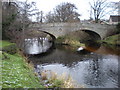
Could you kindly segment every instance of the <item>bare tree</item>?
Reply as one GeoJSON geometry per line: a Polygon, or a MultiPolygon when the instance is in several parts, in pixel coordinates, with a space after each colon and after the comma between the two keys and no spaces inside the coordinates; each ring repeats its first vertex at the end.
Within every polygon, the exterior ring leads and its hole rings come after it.
{"type": "Polygon", "coordinates": [[[50,11],[46,16],[47,21],[52,22],[50,21],[55,22],[71,22],[80,21],[79,16],[81,15],[79,14],[78,14],[76,10],[77,10],[76,6],[74,4],[68,3],[61,3],[61,4],[55,7],[52,14],[50,11]]]}
{"type": "MultiPolygon", "coordinates": [[[[25,39],[25,31],[29,29],[29,26],[32,23],[32,20],[30,18],[36,15],[38,11],[38,9],[36,8],[36,3],[35,2],[28,2],[28,0],[26,0],[25,2],[19,2],[19,14],[20,14],[20,18],[19,19],[21,21],[21,25],[22,25],[22,34],[21,34],[21,37],[22,39],[21,39],[21,42],[24,42],[24,39],[25,39]]],[[[23,45],[23,48],[24,48],[24,45],[23,45]]],[[[24,44],[24,43],[23,43],[24,44]]]]}
{"type": "Polygon", "coordinates": [[[120,15],[120,0],[118,3],[118,15],[120,15]]]}
{"type": "Polygon", "coordinates": [[[45,18],[45,20],[47,23],[51,23],[55,22],[55,16],[51,11],[49,12],[48,13],[45,18]]]}
{"type": "Polygon", "coordinates": [[[108,10],[109,4],[107,1],[108,0],[94,0],[91,2],[89,2],[92,12],[93,19],[94,19],[97,24],[99,20],[109,13],[111,12],[108,10]]]}
{"type": "Polygon", "coordinates": [[[38,9],[36,7],[36,3],[34,2],[28,2],[28,0],[24,1],[26,2],[19,2],[19,6],[20,20],[22,21],[23,25],[24,28],[24,25],[26,29],[28,25],[32,22],[30,18],[31,18],[37,14],[38,13],[38,9]]]}
{"type": "Polygon", "coordinates": [[[43,23],[43,11],[38,12],[40,11],[38,11],[36,14],[36,21],[42,23],[43,23]]]}
{"type": "Polygon", "coordinates": [[[120,14],[120,1],[118,2],[111,2],[113,3],[113,7],[114,11],[117,11],[119,16],[120,14]]]}

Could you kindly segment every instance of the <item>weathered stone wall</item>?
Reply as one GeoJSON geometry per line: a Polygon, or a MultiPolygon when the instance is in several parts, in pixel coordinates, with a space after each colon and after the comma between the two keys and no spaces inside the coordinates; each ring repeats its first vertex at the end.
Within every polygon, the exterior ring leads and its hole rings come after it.
{"type": "Polygon", "coordinates": [[[73,31],[77,31],[80,30],[85,29],[93,31],[97,33],[102,37],[100,38],[104,38],[110,34],[116,32],[115,26],[111,25],[104,24],[90,23],[83,23],[77,22],[79,23],[55,23],[41,24],[37,23],[30,25],[30,29],[31,27],[36,29],[39,30],[45,31],[50,33],[54,35],[56,37],[61,36],[73,31]]]}

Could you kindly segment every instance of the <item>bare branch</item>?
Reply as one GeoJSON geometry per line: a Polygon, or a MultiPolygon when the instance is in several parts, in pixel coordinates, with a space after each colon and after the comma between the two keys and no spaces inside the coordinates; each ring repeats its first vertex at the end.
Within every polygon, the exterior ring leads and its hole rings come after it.
{"type": "Polygon", "coordinates": [[[79,18],[77,18],[81,15],[77,13],[76,10],[77,9],[75,5],[70,3],[63,3],[55,7],[53,13],[52,14],[50,13],[49,12],[47,16],[46,14],[46,18],[47,20],[45,21],[49,22],[47,21],[52,22],[70,22],[79,21],[79,18]]]}
{"type": "Polygon", "coordinates": [[[107,0],[93,0],[93,2],[89,2],[89,4],[93,13],[93,16],[96,23],[98,23],[99,20],[103,17],[108,14],[109,10],[108,12],[108,8],[109,2],[108,4],[107,0]],[[106,12],[107,12],[107,13],[106,14],[106,12]]]}

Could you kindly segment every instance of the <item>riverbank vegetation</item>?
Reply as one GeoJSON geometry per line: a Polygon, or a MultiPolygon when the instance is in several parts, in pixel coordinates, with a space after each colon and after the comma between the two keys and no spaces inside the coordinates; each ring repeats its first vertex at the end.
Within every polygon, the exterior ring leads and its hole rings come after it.
{"type": "Polygon", "coordinates": [[[120,45],[120,34],[115,34],[117,35],[113,35],[108,37],[103,40],[102,41],[102,42],[113,45],[120,45]]]}
{"type": "Polygon", "coordinates": [[[48,71],[50,72],[46,71],[42,71],[41,74],[41,80],[38,76],[38,73],[34,71],[33,65],[28,63],[27,60],[27,58],[23,56],[19,50],[18,51],[17,47],[11,48],[10,49],[9,46],[11,47],[12,45],[15,46],[15,43],[11,43],[8,41],[0,41],[0,43],[2,43],[0,47],[1,49],[2,47],[2,52],[0,56],[0,57],[2,61],[2,88],[74,88],[76,87],[83,88],[83,86],[79,86],[73,82],[72,78],[71,77],[64,74],[60,76],[59,76],[54,72],[48,71]],[[10,53],[14,51],[12,50],[16,50],[16,52],[12,53],[10,53]],[[8,48],[6,48],[7,46],[8,48]]]}
{"type": "MultiPolygon", "coordinates": [[[[85,47],[85,44],[81,43],[80,42],[79,40],[72,37],[71,39],[69,36],[64,36],[62,37],[63,36],[59,37],[56,39],[56,44],[65,45],[72,47],[70,48],[72,51],[76,51],[79,47],[85,47]]],[[[68,47],[67,46],[67,48],[68,48],[68,47]]]]}
{"type": "Polygon", "coordinates": [[[109,36],[103,40],[103,42],[111,45],[120,45],[120,24],[119,22],[116,26],[117,31],[116,34],[109,36]]]}
{"type": "Polygon", "coordinates": [[[60,75],[59,75],[56,73],[49,70],[45,70],[44,72],[43,70],[41,74],[44,85],[46,88],[84,88],[84,86],[82,86],[75,82],[70,75],[67,75],[64,73],[60,75]]]}
{"type": "Polygon", "coordinates": [[[72,49],[75,50],[80,47],[82,46],[83,47],[86,45],[82,43],[80,43],[81,39],[79,36],[81,36],[83,38],[84,35],[86,39],[87,35],[84,33],[79,32],[75,31],[77,32],[73,32],[63,36],[59,36],[56,40],[55,43],[57,44],[68,45],[74,48],[72,49]],[[83,34],[83,35],[82,36],[82,34],[83,34]]]}
{"type": "MultiPolygon", "coordinates": [[[[72,35],[68,34],[68,35],[58,37],[56,40],[56,44],[68,45],[72,47],[74,47],[74,49],[76,49],[80,47],[85,47],[85,44],[80,42],[81,38],[80,40],[80,36],[78,36],[73,33],[72,35]]],[[[120,34],[118,34],[120,33],[116,34],[106,37],[105,39],[96,41],[98,43],[105,43],[111,45],[120,45],[120,34]]],[[[83,40],[88,40],[85,38],[83,38],[83,40]]],[[[88,36],[88,38],[89,38],[89,37],[88,36]]]]}
{"type": "Polygon", "coordinates": [[[57,38],[56,43],[59,44],[68,45],[72,46],[76,46],[77,47],[81,45],[79,42],[79,40],[73,37],[68,36],[66,35],[67,36],[62,36],[57,38]]]}
{"type": "MultiPolygon", "coordinates": [[[[24,53],[18,50],[17,46],[20,46],[20,42],[23,42],[27,32],[28,38],[33,38],[34,36],[47,37],[50,39],[49,41],[51,41],[51,38],[50,35],[45,34],[41,32],[35,31],[31,31],[29,34],[27,30],[29,30],[29,25],[33,23],[31,19],[34,15],[39,16],[38,14],[42,14],[41,15],[41,20],[37,19],[40,18],[40,17],[36,17],[37,21],[42,23],[43,15],[41,10],[41,12],[37,11],[35,4],[35,2],[28,3],[27,0],[25,1],[27,2],[3,2],[2,5],[2,39],[5,40],[9,40],[15,43],[11,43],[8,41],[0,41],[1,45],[0,43],[0,58],[2,61],[2,87],[5,88],[49,88],[61,87],[64,88],[73,88],[77,86],[74,86],[71,76],[66,78],[62,76],[60,77],[55,74],[52,74],[51,78],[47,79],[47,82],[43,82],[34,71],[32,64],[29,64],[26,59],[28,57],[23,57],[25,56],[20,53],[24,53]],[[16,43],[18,44],[16,46],[15,42],[16,43]],[[34,11],[36,11],[36,12],[37,13],[33,12],[34,11]]],[[[79,36],[83,36],[82,38],[88,39],[87,38],[89,37],[84,37],[85,35],[77,32],[71,33],[71,34],[59,37],[56,40],[56,44],[62,44],[72,46],[74,51],[75,50],[81,46],[84,47],[85,45],[81,43],[80,42],[80,38],[77,37],[79,36]]],[[[106,38],[105,40],[102,41],[111,44],[116,44],[120,45],[120,40],[117,40],[118,37],[120,37],[120,35],[117,35],[106,38]]],[[[79,21],[79,17],[78,19],[79,14],[77,12],[76,15],[71,16],[69,16],[73,18],[68,18],[67,20],[61,19],[63,22],[72,22],[79,21]],[[75,16],[76,18],[72,17],[75,16]]],[[[76,10],[76,8],[74,4],[70,4],[68,3],[64,4],[63,2],[63,6],[69,5],[71,7],[76,10]]],[[[41,78],[44,79],[46,78],[46,74],[42,72],[41,73],[41,78]]],[[[48,20],[45,22],[49,22],[52,21],[53,23],[53,20],[48,20]]],[[[71,15],[69,13],[65,15],[71,15]]],[[[61,11],[60,10],[58,11],[62,12],[65,10],[61,11]]],[[[52,19],[48,17],[47,19],[52,19]]],[[[54,22],[60,22],[58,21],[54,20],[56,21],[54,22]]]]}
{"type": "MultiPolygon", "coordinates": [[[[12,54],[8,52],[4,51],[2,51],[2,55],[1,53],[0,57],[2,60],[2,88],[43,88],[42,84],[40,84],[40,81],[38,77],[36,76],[35,75],[33,69],[33,67],[29,64],[26,62],[25,58],[20,55],[20,53],[18,53],[18,51],[16,51],[16,53],[13,54],[12,52],[12,54]]],[[[0,48],[4,47],[2,48],[8,47],[10,46],[11,48],[11,45],[14,45],[14,43],[11,43],[7,41],[0,41],[0,44],[1,42],[3,46],[1,47],[0,45],[0,48]]],[[[12,50],[13,49],[9,50],[12,51],[12,50]]],[[[15,49],[17,50],[17,48],[15,49]]]]}

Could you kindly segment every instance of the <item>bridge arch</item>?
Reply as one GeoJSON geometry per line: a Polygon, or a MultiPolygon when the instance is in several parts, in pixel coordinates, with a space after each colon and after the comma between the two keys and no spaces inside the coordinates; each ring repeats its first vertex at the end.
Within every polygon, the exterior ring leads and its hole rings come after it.
{"type": "Polygon", "coordinates": [[[27,39],[36,38],[40,37],[43,38],[47,38],[51,41],[53,41],[57,38],[52,34],[48,32],[44,31],[37,30],[31,29],[30,30],[26,30],[25,33],[25,34],[24,38],[27,39]]]}
{"type": "Polygon", "coordinates": [[[101,36],[96,32],[91,30],[85,29],[82,30],[82,31],[88,34],[90,39],[88,40],[98,41],[96,40],[101,40],[101,36]]]}
{"type": "Polygon", "coordinates": [[[111,32],[111,34],[116,32],[118,30],[114,29],[116,28],[115,25],[102,24],[94,23],[79,22],[75,22],[71,23],[42,23],[44,24],[39,23],[35,23],[30,25],[29,28],[33,28],[41,31],[45,31],[50,33],[56,37],[56,38],[60,36],[62,36],[66,34],[69,34],[71,32],[80,30],[85,29],[91,30],[97,33],[101,36],[101,39],[103,39],[109,35],[111,32]]]}
{"type": "Polygon", "coordinates": [[[42,32],[43,32],[51,36],[54,41],[56,38],[54,35],[48,32],[44,31],[39,31],[42,32]]]}

